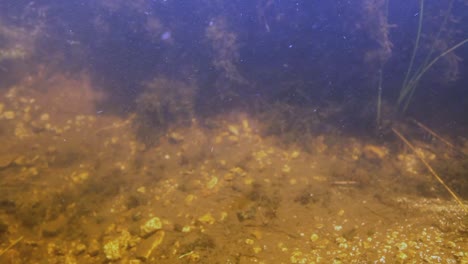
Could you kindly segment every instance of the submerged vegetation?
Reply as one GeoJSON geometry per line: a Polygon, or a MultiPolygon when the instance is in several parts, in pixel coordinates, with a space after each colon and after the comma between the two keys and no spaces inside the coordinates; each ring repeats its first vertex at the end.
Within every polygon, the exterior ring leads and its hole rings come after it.
{"type": "Polygon", "coordinates": [[[177,80],[170,80],[163,77],[157,77],[146,83],[142,92],[136,99],[136,112],[138,116],[136,124],[140,138],[144,141],[150,144],[166,133],[170,125],[190,125],[194,116],[195,95],[197,90],[195,85],[189,85],[177,80]]]}
{"type": "Polygon", "coordinates": [[[373,262],[404,263],[467,262],[468,138],[466,73],[468,8],[467,1],[403,0],[319,1],[232,0],[155,1],[89,0],[0,1],[0,193],[0,263],[20,263],[112,263],[362,263],[373,262]]]}
{"type": "MultiPolygon", "coordinates": [[[[424,0],[420,0],[420,4],[418,28],[416,36],[416,39],[406,75],[401,88],[397,103],[397,106],[404,112],[406,111],[413,96],[419,82],[423,75],[440,59],[447,55],[468,42],[468,38],[465,39],[453,45],[452,47],[446,48],[449,44],[449,36],[441,34],[447,31],[448,21],[456,21],[451,12],[455,0],[450,0],[446,11],[440,24],[440,27],[432,40],[432,45],[430,45],[430,49],[427,53],[425,58],[417,70],[413,70],[413,66],[415,61],[416,56],[420,47],[420,41],[423,24],[424,10],[424,0]],[[433,53],[442,48],[447,50],[440,51],[440,54],[432,58],[433,53]],[[446,39],[439,39],[444,37],[446,39]]],[[[458,58],[452,54],[452,57],[447,59],[451,66],[448,70],[448,79],[453,80],[458,78],[458,58]]]]}

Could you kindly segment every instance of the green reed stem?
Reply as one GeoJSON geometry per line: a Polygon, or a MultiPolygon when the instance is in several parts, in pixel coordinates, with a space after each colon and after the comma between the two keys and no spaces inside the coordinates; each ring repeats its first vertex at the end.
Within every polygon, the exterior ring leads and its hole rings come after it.
{"type": "Polygon", "coordinates": [[[401,89],[399,98],[397,103],[398,107],[409,92],[408,83],[409,78],[412,71],[413,66],[414,62],[419,46],[420,37],[422,29],[424,9],[424,0],[420,0],[420,9],[419,16],[418,29],[416,37],[416,41],[414,46],[413,51],[408,69],[401,89]]]}
{"type": "Polygon", "coordinates": [[[380,129],[381,121],[381,113],[382,89],[382,70],[379,70],[379,76],[378,89],[377,106],[377,115],[376,119],[377,129],[380,129]]]}
{"type": "Polygon", "coordinates": [[[440,59],[449,53],[460,47],[465,44],[468,43],[468,38],[453,46],[435,58],[420,71],[422,72],[419,73],[410,80],[407,86],[408,87],[408,91],[405,95],[405,99],[406,101],[403,109],[403,113],[406,111],[410,101],[420,79],[424,74],[427,70],[428,70],[440,59]],[[406,96],[409,92],[410,92],[409,96],[406,96]]]}

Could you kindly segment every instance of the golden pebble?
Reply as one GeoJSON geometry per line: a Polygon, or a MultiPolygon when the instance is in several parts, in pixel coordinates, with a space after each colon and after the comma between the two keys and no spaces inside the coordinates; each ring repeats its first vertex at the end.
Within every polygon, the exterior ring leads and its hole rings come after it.
{"type": "Polygon", "coordinates": [[[263,236],[262,232],[260,230],[254,229],[256,230],[251,231],[251,234],[257,239],[261,239],[263,236]]]}
{"type": "Polygon", "coordinates": [[[408,245],[404,242],[400,242],[402,243],[399,243],[396,245],[399,250],[403,250],[407,249],[408,245]]]}
{"type": "Polygon", "coordinates": [[[198,217],[198,221],[204,224],[208,224],[211,225],[215,223],[215,219],[214,218],[211,214],[212,213],[208,213],[204,215],[199,218],[198,217]]]}
{"type": "Polygon", "coordinates": [[[252,185],[252,184],[254,180],[253,179],[249,177],[249,178],[244,179],[244,184],[247,185],[252,185]]]}
{"type": "Polygon", "coordinates": [[[232,181],[234,179],[234,175],[233,174],[229,172],[230,173],[226,173],[223,178],[224,178],[224,180],[228,181],[232,181]]]}
{"type": "Polygon", "coordinates": [[[313,233],[310,237],[310,239],[312,242],[316,242],[319,238],[319,236],[318,235],[314,233],[314,235],[313,233]]]}
{"type": "Polygon", "coordinates": [[[236,136],[240,135],[239,134],[239,130],[238,127],[233,125],[229,125],[228,128],[229,132],[236,136]]]}
{"type": "Polygon", "coordinates": [[[43,121],[48,121],[50,118],[49,114],[45,113],[46,114],[42,114],[40,117],[40,120],[43,121]]]}
{"type": "Polygon", "coordinates": [[[398,258],[402,260],[406,260],[408,257],[406,254],[400,251],[397,255],[398,258]]]}
{"type": "Polygon", "coordinates": [[[301,153],[297,151],[293,151],[291,155],[291,158],[296,159],[294,158],[298,158],[300,154],[301,153]]]}
{"type": "Polygon", "coordinates": [[[227,212],[222,212],[220,217],[220,221],[223,221],[227,218],[228,214],[227,212]]]}
{"type": "Polygon", "coordinates": [[[30,167],[32,168],[28,168],[30,169],[28,170],[31,175],[33,176],[37,176],[39,173],[38,169],[34,167],[30,167]]]}
{"type": "Polygon", "coordinates": [[[242,121],[242,125],[245,130],[249,130],[250,126],[249,128],[249,123],[247,119],[243,119],[242,121]]]}
{"type": "Polygon", "coordinates": [[[190,194],[186,196],[184,201],[185,203],[185,205],[191,205],[193,201],[195,198],[196,197],[192,194],[190,194]]]}
{"type": "Polygon", "coordinates": [[[209,189],[213,189],[217,184],[218,182],[218,178],[213,176],[207,184],[207,188],[209,189]]]}
{"type": "Polygon", "coordinates": [[[5,113],[4,111],[3,117],[4,115],[5,119],[10,120],[15,118],[15,112],[11,111],[6,111],[5,113]]]}
{"type": "Polygon", "coordinates": [[[193,254],[188,255],[189,261],[190,262],[196,262],[200,261],[201,258],[199,253],[195,252],[191,253],[193,254]]]}

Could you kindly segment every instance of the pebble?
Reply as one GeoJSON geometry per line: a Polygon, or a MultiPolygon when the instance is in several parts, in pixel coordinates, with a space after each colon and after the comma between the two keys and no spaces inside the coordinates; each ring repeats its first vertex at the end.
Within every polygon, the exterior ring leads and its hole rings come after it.
{"type": "Polygon", "coordinates": [[[15,118],[15,112],[11,111],[7,111],[3,113],[4,118],[8,120],[11,120],[15,118]]]}
{"type": "Polygon", "coordinates": [[[98,255],[100,251],[100,246],[99,242],[95,239],[92,239],[90,243],[88,249],[88,254],[93,257],[98,255]]]}
{"type": "Polygon", "coordinates": [[[123,230],[119,236],[109,241],[104,245],[103,249],[106,259],[112,261],[120,260],[121,259],[124,252],[128,247],[130,243],[131,237],[130,232],[123,230]]]}
{"type": "Polygon", "coordinates": [[[317,241],[319,238],[319,236],[318,235],[314,233],[314,234],[311,235],[310,240],[313,242],[317,241]]]}
{"type": "Polygon", "coordinates": [[[76,255],[80,255],[83,254],[86,250],[87,249],[86,245],[82,244],[84,243],[81,243],[77,244],[74,250],[74,254],[76,255]]]}
{"type": "Polygon", "coordinates": [[[136,248],[136,254],[137,258],[143,261],[147,261],[150,256],[155,249],[161,244],[163,240],[165,235],[165,231],[161,231],[159,232],[147,239],[142,241],[136,248]]]}
{"type": "Polygon", "coordinates": [[[161,229],[162,229],[162,224],[161,220],[157,217],[154,217],[143,224],[140,228],[140,236],[144,238],[146,238],[150,236],[157,231],[161,229]]]}
{"type": "Polygon", "coordinates": [[[60,215],[58,218],[52,221],[45,223],[42,227],[42,235],[45,237],[54,237],[58,235],[64,229],[66,224],[67,224],[67,219],[64,215],[60,215]]]}
{"type": "Polygon", "coordinates": [[[43,121],[48,121],[50,118],[49,114],[45,113],[46,114],[42,114],[40,117],[40,120],[43,121]]]}

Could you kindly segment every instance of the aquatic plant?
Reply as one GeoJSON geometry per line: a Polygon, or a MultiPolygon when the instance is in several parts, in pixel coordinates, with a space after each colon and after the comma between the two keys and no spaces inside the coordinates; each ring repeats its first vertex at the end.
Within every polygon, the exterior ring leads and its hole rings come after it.
{"type": "Polygon", "coordinates": [[[381,126],[382,88],[382,75],[384,66],[392,54],[393,44],[390,38],[390,28],[395,26],[388,23],[388,10],[389,0],[364,0],[361,5],[361,15],[366,23],[362,24],[371,40],[377,44],[376,48],[372,48],[367,51],[364,56],[364,60],[367,64],[372,65],[372,68],[378,69],[377,103],[376,106],[376,126],[379,130],[381,126]]]}
{"type": "Polygon", "coordinates": [[[227,22],[225,17],[220,16],[211,20],[205,31],[206,38],[210,41],[214,54],[212,62],[216,70],[218,70],[227,80],[242,84],[247,82],[238,70],[236,64],[239,60],[239,46],[236,34],[229,30],[227,22]]]}
{"type": "Polygon", "coordinates": [[[388,23],[388,8],[389,0],[366,0],[362,2],[363,17],[365,21],[364,26],[370,38],[377,43],[377,47],[369,50],[365,53],[365,61],[372,64],[377,64],[381,69],[392,54],[393,45],[390,39],[390,28],[395,26],[388,23]]]}
{"type": "Polygon", "coordinates": [[[396,134],[398,138],[404,142],[406,146],[408,146],[413,152],[420,160],[428,170],[431,174],[450,194],[465,212],[468,212],[468,208],[466,208],[464,204],[460,198],[458,196],[444,181],[435,171],[429,164],[426,160],[406,138],[397,129],[393,128],[392,127],[392,131],[396,134]]]}
{"type": "MultiPolygon", "coordinates": [[[[454,0],[450,1],[442,22],[429,51],[422,63],[416,71],[413,71],[415,59],[420,47],[420,42],[424,16],[424,0],[420,0],[418,25],[415,43],[409,64],[399,95],[396,107],[404,113],[407,109],[419,82],[423,75],[438,61],[453,51],[467,43],[468,43],[468,38],[463,40],[448,48],[446,44],[447,40],[441,40],[441,34],[446,28],[448,21],[451,17],[451,11],[453,7],[454,0]],[[445,50],[435,57],[432,56],[436,50],[437,46],[442,46],[445,50]],[[440,44],[444,41],[444,45],[440,44]]],[[[455,61],[452,65],[452,71],[456,73],[458,70],[458,62],[455,61]]]]}
{"type": "Polygon", "coordinates": [[[138,129],[139,135],[150,140],[155,136],[165,132],[171,124],[189,124],[194,114],[194,101],[197,90],[195,85],[190,84],[177,80],[170,79],[160,76],[144,84],[144,91],[136,98],[136,105],[137,117],[135,121],[138,129]]]}
{"type": "Polygon", "coordinates": [[[381,114],[382,96],[382,70],[380,70],[379,73],[378,89],[377,104],[377,115],[376,120],[377,128],[379,129],[381,125],[381,114]]]}

